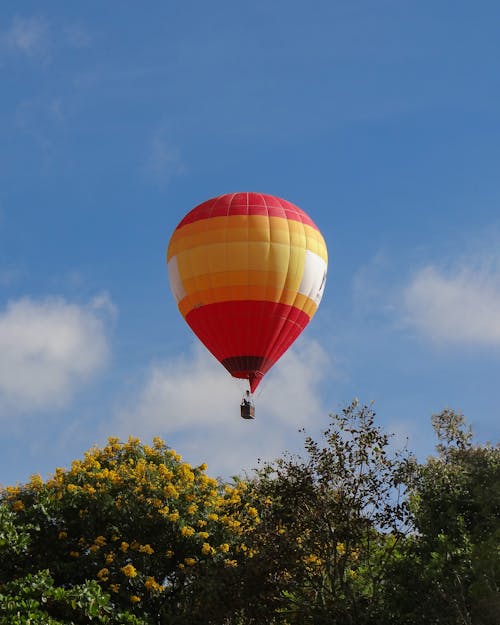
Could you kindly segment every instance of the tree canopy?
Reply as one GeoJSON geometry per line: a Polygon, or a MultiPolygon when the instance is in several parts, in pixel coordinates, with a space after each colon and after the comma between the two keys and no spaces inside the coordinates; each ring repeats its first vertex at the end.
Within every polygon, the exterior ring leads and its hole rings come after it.
{"type": "Polygon", "coordinates": [[[106,446],[92,449],[66,469],[58,468],[46,481],[35,474],[28,483],[4,488],[0,499],[0,623],[64,624],[95,623],[150,625],[245,625],[265,623],[277,625],[401,625],[492,625],[500,622],[500,447],[476,444],[463,416],[448,409],[431,418],[437,435],[436,455],[420,465],[410,453],[394,451],[390,436],[378,426],[373,406],[364,406],[355,401],[334,416],[318,441],[306,435],[304,456],[286,455],[228,483],[206,475],[206,465],[191,466],[158,438],[150,446],[132,438],[124,442],[111,438],[106,446]]]}

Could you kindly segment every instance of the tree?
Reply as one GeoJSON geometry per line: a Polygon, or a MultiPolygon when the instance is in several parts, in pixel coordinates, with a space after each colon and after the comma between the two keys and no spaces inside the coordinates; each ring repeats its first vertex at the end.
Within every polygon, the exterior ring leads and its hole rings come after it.
{"type": "Polygon", "coordinates": [[[393,596],[401,611],[401,623],[422,623],[450,625],[496,625],[500,619],[500,446],[472,444],[472,431],[461,414],[447,409],[431,418],[438,438],[437,454],[420,467],[411,492],[412,509],[416,532],[398,571],[394,571],[395,586],[393,596]]]}
{"type": "Polygon", "coordinates": [[[0,575],[0,582],[7,583],[21,576],[47,569],[57,585],[73,588],[92,580],[111,596],[113,605],[122,610],[129,610],[156,623],[185,623],[208,622],[207,606],[200,603],[203,592],[200,585],[212,569],[233,569],[245,558],[244,552],[236,549],[241,534],[254,526],[256,515],[250,506],[239,505],[245,484],[223,485],[205,474],[206,465],[192,467],[158,438],[152,446],[142,445],[139,440],[130,438],[126,444],[112,438],[103,449],[95,448],[86,453],[83,460],[74,461],[70,470],[57,469],[52,477],[45,482],[36,475],[24,486],[7,488],[2,497],[20,523],[25,524],[30,538],[29,547],[14,559],[5,562],[0,575]]]}
{"type": "Polygon", "coordinates": [[[340,415],[331,415],[331,425],[324,433],[321,445],[308,436],[305,441],[306,459],[287,456],[263,467],[252,484],[248,495],[259,509],[260,523],[248,538],[246,547],[256,554],[241,571],[243,595],[248,599],[244,609],[245,623],[279,623],[293,625],[388,623],[384,602],[389,563],[398,556],[398,549],[409,529],[409,512],[404,492],[414,472],[415,464],[410,455],[389,453],[389,438],[375,423],[375,414],[371,406],[361,406],[355,401],[345,408],[340,415]]]}
{"type": "MultiPolygon", "coordinates": [[[[96,582],[89,581],[71,588],[56,587],[48,570],[41,570],[0,584],[0,625],[25,625],[29,623],[36,625],[68,625],[79,623],[94,623],[98,625],[144,625],[144,621],[126,612],[114,610],[109,599],[96,582]]],[[[15,514],[4,505],[0,505],[0,564],[2,571],[7,562],[20,556],[28,551],[30,541],[29,530],[34,527],[18,526],[15,514]]]]}
{"type": "Polygon", "coordinates": [[[500,446],[473,444],[472,433],[461,414],[446,410],[432,418],[438,439],[437,454],[419,466],[408,452],[391,452],[390,437],[377,426],[373,406],[361,406],[355,401],[334,416],[319,442],[305,436],[305,457],[287,455],[258,469],[252,476],[225,484],[207,476],[205,464],[193,468],[157,438],[150,447],[132,438],[124,443],[112,438],[104,448],[93,448],[67,470],[59,469],[46,481],[34,475],[28,484],[5,488],[0,499],[0,623],[67,625],[84,623],[154,625],[454,625],[493,625],[500,622],[500,446]]]}

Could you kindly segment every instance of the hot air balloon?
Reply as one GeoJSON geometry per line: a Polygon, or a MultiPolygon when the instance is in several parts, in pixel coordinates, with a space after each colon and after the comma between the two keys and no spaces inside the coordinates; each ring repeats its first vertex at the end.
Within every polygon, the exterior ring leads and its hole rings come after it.
{"type": "MultiPolygon", "coordinates": [[[[271,195],[249,192],[222,195],[203,202],[190,211],[177,226],[168,244],[167,259],[169,281],[180,312],[194,333],[233,377],[248,379],[251,393],[255,391],[263,377],[301,333],[316,312],[324,291],[327,269],[327,248],[319,229],[305,212],[290,202],[271,195]]],[[[241,414],[246,418],[253,418],[252,396],[248,393],[242,404],[241,414]]]]}

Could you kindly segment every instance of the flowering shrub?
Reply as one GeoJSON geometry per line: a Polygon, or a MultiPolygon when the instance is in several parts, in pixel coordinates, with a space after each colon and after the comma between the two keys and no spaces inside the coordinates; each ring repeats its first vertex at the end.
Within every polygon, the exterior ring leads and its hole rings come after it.
{"type": "Polygon", "coordinates": [[[25,561],[11,565],[34,571],[48,568],[57,583],[77,585],[93,579],[124,608],[152,615],[174,608],[183,592],[205,576],[209,567],[233,568],[250,555],[240,548],[242,533],[252,531],[259,519],[256,509],[241,503],[246,487],[245,482],[237,482],[234,486],[222,485],[205,473],[206,465],[191,466],[161,440],[156,438],[150,447],[133,438],[124,443],[112,437],[104,448],[93,448],[80,460],[74,461],[69,470],[58,468],[46,482],[36,475],[24,486],[6,488],[1,496],[20,521],[38,529],[31,532],[31,547],[25,561]]]}

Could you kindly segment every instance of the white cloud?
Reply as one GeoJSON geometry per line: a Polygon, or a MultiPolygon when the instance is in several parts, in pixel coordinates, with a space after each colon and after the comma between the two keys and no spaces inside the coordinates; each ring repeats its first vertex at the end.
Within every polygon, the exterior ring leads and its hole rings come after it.
{"type": "Polygon", "coordinates": [[[239,404],[247,383],[236,381],[201,347],[196,346],[189,356],[180,356],[169,361],[152,367],[144,386],[129,409],[122,409],[105,435],[116,434],[124,438],[132,434],[149,441],[153,436],[161,436],[172,446],[176,447],[191,462],[208,462],[210,474],[228,476],[256,466],[258,459],[273,459],[286,450],[302,448],[302,437],[297,431],[299,427],[315,428],[319,424],[326,423],[327,412],[321,405],[318,391],[327,374],[331,375],[328,357],[322,347],[314,341],[301,339],[273,368],[256,392],[256,419],[252,421],[242,420],[239,415],[239,404]]]}
{"type": "Polygon", "coordinates": [[[25,298],[10,302],[0,314],[0,418],[14,414],[60,408],[67,404],[78,389],[104,366],[109,356],[109,348],[104,321],[98,313],[111,305],[104,296],[87,307],[69,303],[63,299],[47,299],[40,301],[25,298]]]}
{"type": "Polygon", "coordinates": [[[441,342],[483,345],[500,345],[500,271],[490,264],[490,266],[468,267],[461,266],[451,271],[446,272],[433,266],[427,266],[415,274],[403,293],[403,303],[407,322],[432,341],[441,342]]]}
{"type": "Polygon", "coordinates": [[[2,38],[3,41],[9,51],[23,54],[28,57],[37,59],[43,62],[50,60],[50,52],[51,44],[49,26],[45,19],[37,16],[25,17],[15,16],[12,21],[9,29],[3,33],[2,38]]]}

